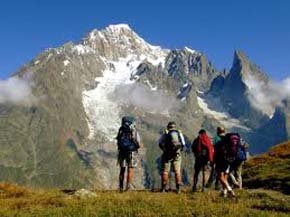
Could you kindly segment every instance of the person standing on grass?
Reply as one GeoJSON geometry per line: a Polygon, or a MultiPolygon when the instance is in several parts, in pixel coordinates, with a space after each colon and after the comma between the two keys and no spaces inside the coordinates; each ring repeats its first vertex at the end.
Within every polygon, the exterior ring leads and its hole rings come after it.
{"type": "MultiPolygon", "coordinates": [[[[221,135],[221,140],[217,143],[216,148],[216,158],[215,156],[216,166],[217,170],[219,179],[222,185],[222,195],[227,198],[227,194],[234,197],[236,195],[235,194],[233,190],[228,181],[228,178],[230,174],[236,170],[239,170],[239,166],[241,166],[242,162],[246,160],[246,153],[245,148],[242,144],[240,135],[237,133],[227,133],[226,135],[222,136],[221,135]]],[[[241,187],[241,185],[238,186],[241,187]]]]}
{"type": "Polygon", "coordinates": [[[236,187],[240,189],[242,189],[243,184],[242,183],[242,168],[244,163],[247,159],[247,152],[249,145],[242,139],[240,139],[240,142],[237,154],[237,156],[233,164],[231,173],[229,174],[230,180],[234,185],[236,187]]]}
{"type": "Polygon", "coordinates": [[[134,117],[128,116],[126,116],[122,118],[122,121],[121,126],[119,129],[117,137],[116,136],[117,141],[118,151],[119,151],[118,156],[118,162],[120,166],[119,183],[119,190],[122,191],[124,190],[124,182],[126,169],[127,167],[127,183],[125,191],[126,190],[130,190],[132,187],[133,177],[134,173],[133,172],[135,166],[136,168],[137,161],[136,156],[137,158],[138,149],[140,148],[141,144],[140,137],[138,132],[136,128],[136,122],[134,117]]]}
{"type": "Polygon", "coordinates": [[[167,189],[168,185],[169,175],[171,165],[173,166],[174,174],[175,172],[176,192],[180,194],[181,178],[181,152],[185,146],[185,142],[184,137],[180,130],[177,129],[176,124],[175,122],[169,122],[166,130],[161,136],[159,140],[159,146],[163,153],[161,157],[161,168],[162,172],[161,179],[161,192],[165,192],[169,190],[167,189]]]}
{"type": "Polygon", "coordinates": [[[206,190],[205,189],[205,173],[206,167],[210,165],[213,161],[214,153],[214,149],[212,143],[205,130],[201,129],[197,138],[193,141],[192,146],[192,152],[194,153],[195,159],[193,185],[192,190],[194,193],[197,189],[197,186],[199,174],[202,170],[202,191],[206,190]]]}
{"type": "Polygon", "coordinates": [[[210,176],[206,185],[206,187],[210,188],[211,187],[213,182],[215,182],[215,189],[218,190],[219,188],[219,179],[217,175],[216,168],[216,163],[215,163],[217,159],[216,158],[216,150],[218,142],[221,140],[221,137],[225,136],[225,128],[221,126],[218,126],[216,130],[216,135],[213,140],[213,144],[215,152],[214,159],[214,161],[211,166],[211,171],[210,176]]]}

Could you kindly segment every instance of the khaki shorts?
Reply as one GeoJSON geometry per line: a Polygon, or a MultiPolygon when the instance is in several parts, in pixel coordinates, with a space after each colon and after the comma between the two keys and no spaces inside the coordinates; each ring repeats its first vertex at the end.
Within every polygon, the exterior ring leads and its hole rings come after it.
{"type": "Polygon", "coordinates": [[[161,168],[162,172],[168,172],[169,174],[171,166],[172,164],[173,168],[173,169],[175,173],[180,173],[181,167],[181,154],[177,154],[177,156],[171,159],[167,159],[166,156],[162,155],[161,160],[161,168]]]}
{"type": "Polygon", "coordinates": [[[137,167],[137,152],[123,153],[119,152],[118,157],[118,163],[120,166],[121,167],[128,167],[133,168],[137,167]]]}

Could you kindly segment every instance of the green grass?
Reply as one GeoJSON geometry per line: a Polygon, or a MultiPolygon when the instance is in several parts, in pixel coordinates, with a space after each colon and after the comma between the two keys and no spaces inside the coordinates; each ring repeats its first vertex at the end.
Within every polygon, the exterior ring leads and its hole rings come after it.
{"type": "Polygon", "coordinates": [[[22,216],[99,216],[150,216],[154,217],[163,216],[219,216],[228,217],[239,216],[243,217],[248,216],[267,216],[271,217],[280,216],[290,216],[290,197],[282,194],[278,192],[262,190],[249,190],[237,191],[237,198],[232,198],[225,199],[219,196],[218,191],[213,191],[192,193],[184,189],[182,193],[178,195],[174,193],[160,193],[145,191],[136,191],[120,193],[115,191],[96,191],[96,197],[89,199],[82,199],[72,195],[65,194],[58,190],[33,190],[15,186],[8,185],[0,187],[0,216],[22,216]]]}
{"type": "Polygon", "coordinates": [[[290,194],[290,142],[288,142],[272,147],[267,153],[257,156],[248,161],[245,166],[244,173],[244,183],[247,187],[252,188],[265,188],[269,189],[282,191],[283,193],[290,194]]]}

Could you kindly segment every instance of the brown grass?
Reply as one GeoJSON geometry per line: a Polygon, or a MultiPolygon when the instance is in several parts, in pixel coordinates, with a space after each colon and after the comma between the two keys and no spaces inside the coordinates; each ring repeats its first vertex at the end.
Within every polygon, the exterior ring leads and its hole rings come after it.
{"type": "Polygon", "coordinates": [[[84,199],[71,195],[66,194],[58,190],[34,190],[23,187],[7,184],[0,184],[5,190],[0,198],[0,217],[11,216],[56,216],[60,217],[65,216],[132,216],[140,217],[145,216],[203,216],[221,216],[225,217],[240,216],[264,216],[268,217],[283,216],[290,216],[290,198],[278,192],[259,190],[237,191],[237,198],[231,199],[225,199],[219,196],[219,192],[215,191],[192,193],[187,189],[183,189],[182,193],[178,195],[174,193],[162,193],[146,191],[136,191],[121,193],[114,191],[96,191],[97,196],[90,199],[84,199]],[[17,197],[11,196],[16,194],[17,197]]]}

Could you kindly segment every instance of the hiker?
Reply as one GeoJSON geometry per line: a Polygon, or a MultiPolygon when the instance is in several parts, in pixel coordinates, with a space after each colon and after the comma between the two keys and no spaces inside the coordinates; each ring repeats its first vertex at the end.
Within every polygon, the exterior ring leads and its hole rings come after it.
{"type": "Polygon", "coordinates": [[[236,187],[240,189],[242,189],[242,168],[244,163],[247,159],[247,150],[249,145],[242,139],[240,139],[240,147],[238,153],[238,155],[232,166],[232,170],[230,174],[229,175],[231,181],[234,185],[236,187]]]}
{"type": "Polygon", "coordinates": [[[234,197],[236,195],[235,194],[232,188],[229,183],[228,178],[230,174],[240,166],[240,162],[243,162],[246,158],[246,153],[241,143],[241,138],[239,134],[237,133],[228,133],[225,135],[220,135],[221,139],[216,145],[216,153],[215,157],[216,169],[217,170],[219,179],[222,185],[222,195],[227,198],[227,194],[234,197]]]}
{"type": "Polygon", "coordinates": [[[197,190],[197,186],[198,178],[200,171],[202,171],[202,191],[206,190],[205,189],[205,173],[206,167],[210,165],[213,161],[214,151],[212,143],[205,130],[201,129],[197,138],[193,140],[192,147],[192,153],[193,151],[195,157],[195,161],[194,170],[195,170],[194,174],[192,191],[194,192],[197,190]]]}
{"type": "Polygon", "coordinates": [[[161,157],[161,168],[162,172],[161,179],[161,192],[167,192],[168,190],[168,186],[169,174],[171,166],[173,166],[173,170],[175,174],[176,190],[177,193],[180,193],[181,179],[181,152],[185,146],[185,142],[184,137],[180,130],[177,129],[176,124],[175,122],[169,122],[166,130],[161,136],[159,140],[159,146],[163,153],[161,157]]]}
{"type": "MultiPolygon", "coordinates": [[[[206,187],[210,188],[213,182],[215,182],[215,190],[218,190],[219,188],[219,181],[216,170],[216,163],[215,165],[216,160],[215,159],[211,166],[211,171],[210,176],[206,185],[206,187]]],[[[225,128],[221,126],[218,126],[216,130],[216,135],[213,140],[213,144],[215,152],[214,159],[216,158],[216,148],[217,144],[221,139],[221,137],[225,135],[225,128]]]]}
{"type": "Polygon", "coordinates": [[[119,183],[119,190],[122,191],[124,190],[124,180],[125,176],[126,169],[127,167],[127,183],[126,188],[125,190],[129,190],[132,188],[133,174],[133,170],[137,165],[136,166],[137,161],[136,159],[138,151],[141,145],[140,138],[139,134],[136,128],[136,122],[134,117],[128,116],[124,116],[122,119],[121,126],[119,129],[117,137],[116,136],[117,141],[118,151],[119,151],[118,156],[118,162],[120,166],[119,183]]]}

